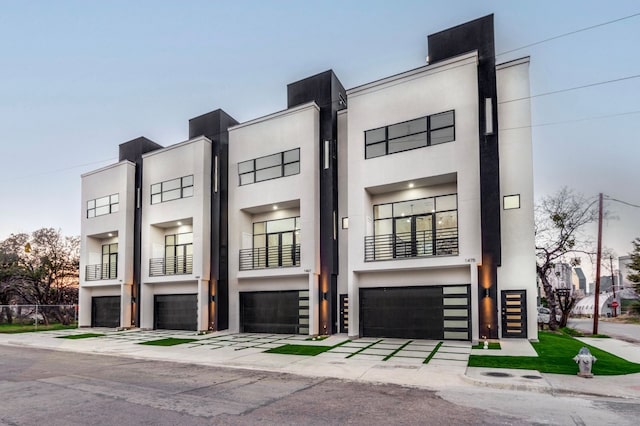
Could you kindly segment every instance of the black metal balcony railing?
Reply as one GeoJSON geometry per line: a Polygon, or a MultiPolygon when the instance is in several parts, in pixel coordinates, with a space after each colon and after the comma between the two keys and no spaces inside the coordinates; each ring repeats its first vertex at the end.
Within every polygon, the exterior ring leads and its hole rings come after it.
{"type": "Polygon", "coordinates": [[[273,268],[292,267],[300,265],[300,243],[293,245],[286,245],[245,249],[240,250],[239,257],[239,270],[247,270],[273,268]]]}
{"type": "Polygon", "coordinates": [[[105,263],[107,264],[102,264],[86,265],[85,270],[85,279],[89,281],[113,279],[117,278],[117,263],[105,263]]]}
{"type": "Polygon", "coordinates": [[[458,228],[447,228],[434,231],[423,231],[370,236],[365,236],[365,262],[403,258],[437,256],[458,254],[458,228]]]}
{"type": "Polygon", "coordinates": [[[193,255],[183,255],[181,256],[158,258],[154,258],[150,259],[149,270],[149,275],[152,276],[180,275],[191,274],[193,270],[193,255]]]}

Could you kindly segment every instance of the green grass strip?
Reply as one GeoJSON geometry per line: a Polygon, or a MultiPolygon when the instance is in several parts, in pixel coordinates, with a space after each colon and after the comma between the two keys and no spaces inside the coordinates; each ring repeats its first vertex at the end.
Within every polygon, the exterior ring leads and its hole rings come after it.
{"type": "MultiPolygon", "coordinates": [[[[500,343],[498,342],[489,342],[488,345],[488,349],[491,350],[500,350],[501,348],[500,343]]],[[[482,342],[483,343],[479,343],[476,345],[472,346],[472,349],[484,349],[484,343],[482,342]]]]}
{"type": "Polygon", "coordinates": [[[357,351],[347,356],[346,358],[350,358],[369,348],[382,341],[384,339],[381,339],[374,342],[369,345],[364,347],[357,351]]]}
{"type": "Polygon", "coordinates": [[[315,356],[326,351],[330,350],[332,346],[301,345],[292,344],[286,344],[281,346],[269,349],[264,352],[271,353],[292,355],[296,355],[315,356]]]}
{"type": "Polygon", "coordinates": [[[308,345],[287,344],[274,348],[269,349],[263,352],[268,353],[273,353],[280,354],[293,355],[314,356],[345,344],[352,340],[347,340],[332,346],[308,345]]]}
{"type": "Polygon", "coordinates": [[[575,375],[578,371],[578,366],[573,360],[581,348],[586,346],[597,359],[592,368],[593,375],[618,375],[640,373],[640,364],[630,362],[600,349],[590,346],[567,335],[550,332],[538,332],[539,342],[532,344],[539,357],[517,357],[482,355],[470,355],[468,366],[475,367],[498,368],[529,369],[546,373],[575,375]]]}
{"type": "Polygon", "coordinates": [[[57,338],[72,339],[80,339],[89,338],[100,337],[104,336],[104,334],[98,333],[82,333],[84,334],[79,334],[63,336],[57,336],[57,338]]]}
{"type": "Polygon", "coordinates": [[[162,339],[143,342],[138,343],[142,345],[165,346],[173,346],[181,344],[190,343],[198,340],[199,339],[183,338],[166,338],[162,339]]]}
{"type": "Polygon", "coordinates": [[[58,323],[54,324],[44,325],[39,323],[37,327],[33,324],[0,324],[0,334],[6,334],[25,333],[29,332],[52,331],[59,330],[74,329],[78,328],[76,324],[70,325],[64,325],[58,323]]]}
{"type": "Polygon", "coordinates": [[[392,357],[401,350],[412,342],[412,340],[409,340],[409,341],[401,346],[383,359],[383,361],[386,361],[392,357]]]}
{"type": "Polygon", "coordinates": [[[437,352],[441,346],[442,346],[443,342],[439,342],[433,350],[429,355],[423,362],[423,364],[428,364],[429,362],[437,352]]]}

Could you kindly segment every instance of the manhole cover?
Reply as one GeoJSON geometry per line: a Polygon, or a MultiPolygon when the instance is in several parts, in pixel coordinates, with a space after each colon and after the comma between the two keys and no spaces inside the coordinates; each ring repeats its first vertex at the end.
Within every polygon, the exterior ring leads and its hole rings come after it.
{"type": "Polygon", "coordinates": [[[542,377],[541,376],[529,375],[524,375],[521,377],[528,379],[542,379],[542,377]]]}
{"type": "Polygon", "coordinates": [[[498,372],[486,372],[481,374],[492,377],[513,377],[512,375],[508,373],[498,372]]]}

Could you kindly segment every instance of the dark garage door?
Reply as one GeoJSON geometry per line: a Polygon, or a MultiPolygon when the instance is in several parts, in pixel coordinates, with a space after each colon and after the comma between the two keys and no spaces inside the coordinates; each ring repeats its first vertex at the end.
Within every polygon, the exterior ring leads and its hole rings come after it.
{"type": "Polygon", "coordinates": [[[177,295],[156,295],[154,298],[155,311],[154,309],[154,329],[180,330],[197,330],[197,294],[179,294],[177,295]]]}
{"type": "Polygon", "coordinates": [[[288,334],[297,334],[299,325],[299,291],[274,291],[272,292],[246,292],[240,293],[240,305],[241,327],[241,332],[269,333],[288,334]]]}
{"type": "Polygon", "coordinates": [[[106,296],[102,297],[93,297],[92,300],[92,322],[91,320],[92,327],[105,327],[114,328],[120,326],[120,304],[121,306],[120,296],[106,296]]]}
{"type": "Polygon", "coordinates": [[[380,288],[360,289],[360,313],[361,335],[368,337],[384,337],[430,339],[443,339],[444,335],[443,324],[443,296],[441,287],[403,287],[401,288],[380,288]]]}
{"type": "Polygon", "coordinates": [[[402,287],[372,288],[360,288],[360,335],[370,337],[395,337],[399,338],[470,340],[471,335],[470,306],[470,285],[466,284],[458,285],[402,287]]]}

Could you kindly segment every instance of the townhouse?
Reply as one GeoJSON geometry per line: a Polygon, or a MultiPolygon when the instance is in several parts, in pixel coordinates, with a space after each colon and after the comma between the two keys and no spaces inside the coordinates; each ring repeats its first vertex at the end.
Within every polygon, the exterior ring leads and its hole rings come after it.
{"type": "Polygon", "coordinates": [[[120,162],[82,176],[82,229],[80,326],[137,327],[152,329],[221,330],[312,335],[342,333],[355,336],[469,340],[503,337],[537,338],[536,285],[533,234],[533,185],[529,97],[528,57],[496,65],[492,15],[428,36],[429,62],[417,68],[346,90],[332,70],[287,85],[287,109],[239,124],[221,109],[189,120],[189,140],[164,148],[143,137],[120,145],[120,162]]]}

